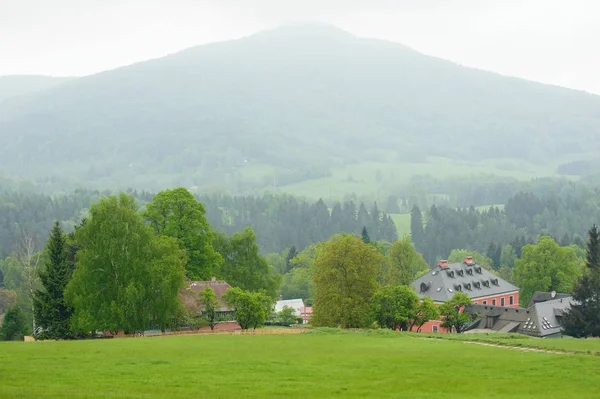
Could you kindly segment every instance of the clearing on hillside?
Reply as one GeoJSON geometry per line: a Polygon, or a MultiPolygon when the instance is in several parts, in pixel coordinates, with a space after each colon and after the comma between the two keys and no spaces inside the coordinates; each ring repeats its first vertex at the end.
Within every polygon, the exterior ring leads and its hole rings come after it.
{"type": "Polygon", "coordinates": [[[63,342],[0,343],[0,397],[70,398],[105,397],[154,398],[205,397],[284,398],[401,398],[537,398],[549,395],[557,397],[597,398],[600,381],[600,361],[598,357],[583,355],[563,355],[517,351],[478,345],[467,345],[459,341],[423,339],[406,334],[370,333],[334,333],[314,332],[298,335],[238,335],[186,336],[63,342]]]}

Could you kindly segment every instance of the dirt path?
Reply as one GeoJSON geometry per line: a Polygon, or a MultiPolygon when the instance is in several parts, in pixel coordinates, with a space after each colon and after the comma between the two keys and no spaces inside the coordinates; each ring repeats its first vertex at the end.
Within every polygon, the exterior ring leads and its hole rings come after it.
{"type": "Polygon", "coordinates": [[[445,339],[424,337],[419,339],[442,341],[461,342],[465,344],[471,344],[509,349],[522,351],[525,352],[531,352],[546,353],[564,355],[592,355],[587,353],[566,351],[551,350],[540,348],[529,347],[509,345],[496,344],[487,342],[477,341],[468,341],[445,339]]]}
{"type": "Polygon", "coordinates": [[[556,351],[538,348],[527,347],[507,345],[494,344],[486,342],[472,341],[459,341],[468,344],[474,344],[479,345],[496,347],[509,349],[518,350],[526,352],[536,352],[557,354],[564,355],[578,355],[576,354],[584,355],[584,353],[580,353],[560,351],[556,351]]]}

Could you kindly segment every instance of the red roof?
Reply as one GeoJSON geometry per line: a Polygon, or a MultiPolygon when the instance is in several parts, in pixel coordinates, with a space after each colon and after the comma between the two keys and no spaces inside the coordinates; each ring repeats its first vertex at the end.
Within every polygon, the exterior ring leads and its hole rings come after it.
{"type": "Polygon", "coordinates": [[[219,304],[219,308],[218,311],[230,311],[222,297],[228,290],[232,288],[226,281],[213,279],[209,281],[188,281],[183,289],[180,290],[180,296],[183,303],[186,308],[191,309],[198,306],[198,293],[206,288],[211,288],[215,294],[217,300],[219,304]]]}

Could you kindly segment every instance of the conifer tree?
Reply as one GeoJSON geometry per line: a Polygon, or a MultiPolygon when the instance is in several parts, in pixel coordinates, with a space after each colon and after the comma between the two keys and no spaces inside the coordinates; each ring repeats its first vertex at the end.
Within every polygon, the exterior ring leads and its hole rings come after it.
{"type": "Polygon", "coordinates": [[[66,238],[58,222],[54,223],[46,249],[48,256],[45,267],[39,274],[42,289],[37,289],[34,298],[34,312],[36,323],[42,329],[41,338],[52,339],[68,339],[73,337],[70,327],[70,322],[73,312],[73,308],[65,303],[64,291],[72,275],[73,269],[67,260],[66,238]]]}
{"type": "Polygon", "coordinates": [[[412,241],[416,247],[417,251],[422,251],[422,247],[424,236],[423,223],[423,219],[422,214],[418,206],[414,205],[411,212],[411,235],[412,241]]]}
{"type": "Polygon", "coordinates": [[[366,244],[370,244],[371,240],[366,227],[365,225],[362,230],[361,235],[362,241],[366,244]]]}
{"type": "Polygon", "coordinates": [[[291,269],[291,260],[295,258],[296,257],[298,253],[296,248],[293,244],[292,246],[289,250],[285,260],[285,273],[289,272],[291,269]]]}
{"type": "Polygon", "coordinates": [[[565,315],[564,328],[566,334],[577,337],[596,337],[600,336],[600,233],[596,225],[593,225],[589,231],[589,235],[587,251],[586,269],[583,275],[577,282],[573,291],[573,298],[575,302],[565,315]]]}

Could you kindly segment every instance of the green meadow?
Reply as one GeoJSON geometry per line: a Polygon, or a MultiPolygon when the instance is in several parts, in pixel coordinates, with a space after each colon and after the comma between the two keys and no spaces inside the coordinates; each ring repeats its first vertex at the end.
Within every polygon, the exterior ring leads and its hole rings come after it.
{"type": "MultiPolygon", "coordinates": [[[[525,352],[513,349],[470,344],[450,339],[428,339],[424,336],[383,331],[363,332],[331,332],[317,331],[294,335],[198,335],[61,342],[0,343],[0,397],[5,398],[215,398],[399,398],[538,398],[550,395],[558,397],[597,398],[600,384],[600,357],[586,354],[564,354],[525,352]]],[[[564,340],[545,341],[565,345],[597,345],[598,341],[564,340]]]]}
{"type": "MultiPolygon", "coordinates": [[[[529,180],[536,177],[547,177],[556,176],[556,168],[563,160],[543,166],[530,164],[525,162],[511,159],[502,159],[474,161],[457,158],[428,157],[422,162],[403,162],[383,159],[379,161],[363,162],[355,164],[331,168],[331,176],[315,179],[311,179],[296,183],[277,187],[279,191],[309,198],[340,199],[345,195],[350,193],[363,194],[378,194],[385,195],[389,193],[389,187],[408,184],[412,177],[420,175],[429,175],[436,178],[451,178],[485,176],[491,175],[514,178],[520,180],[529,180]]],[[[251,171],[258,172],[257,168],[251,171]]]]}

